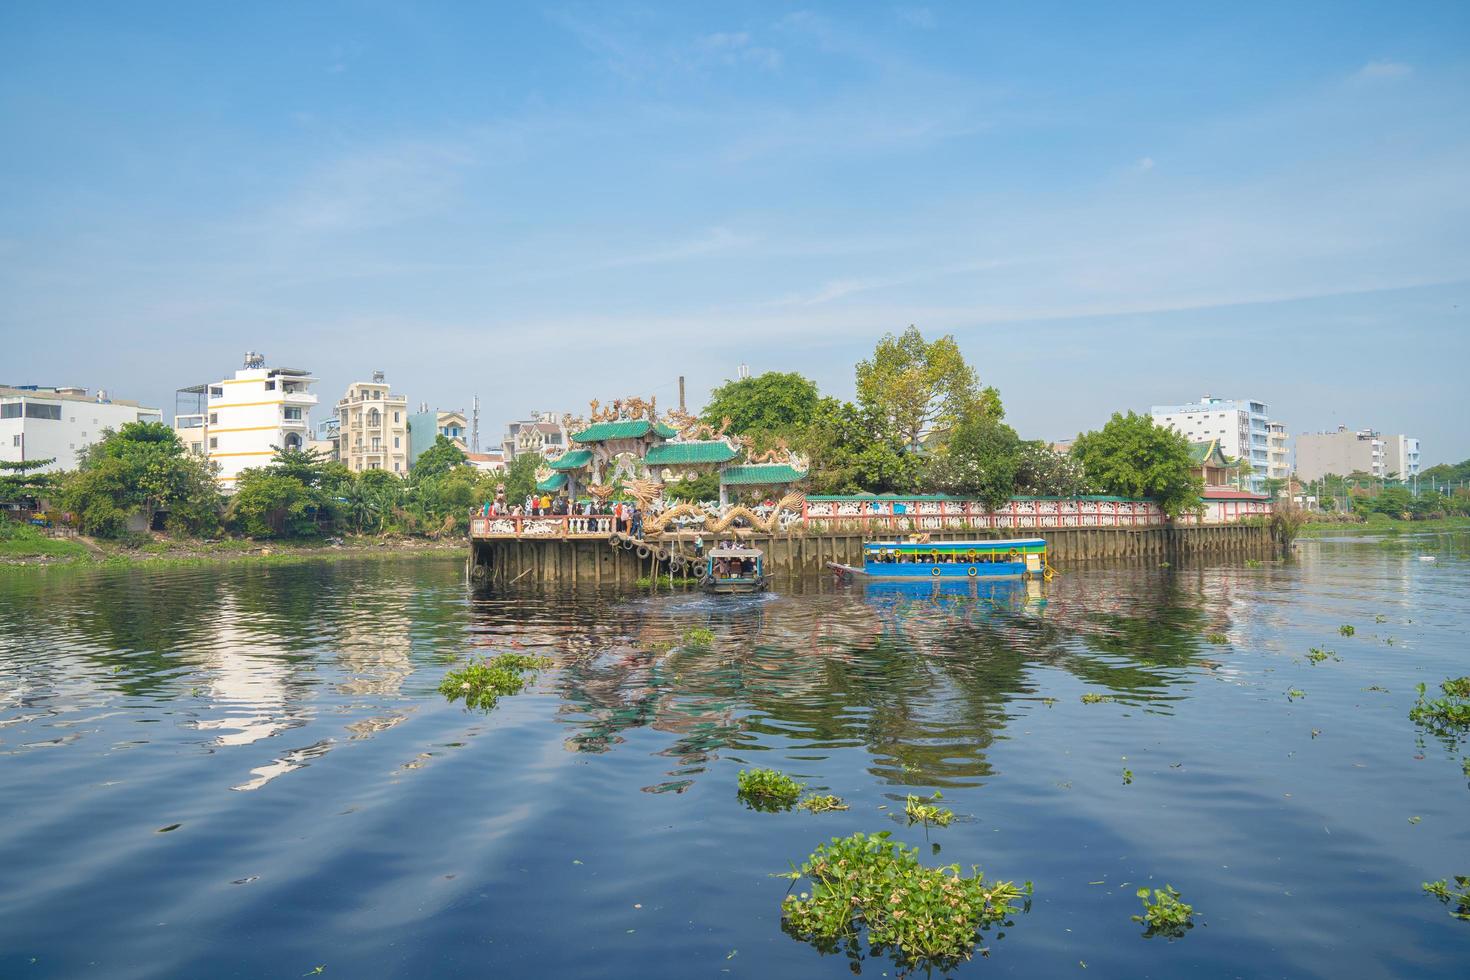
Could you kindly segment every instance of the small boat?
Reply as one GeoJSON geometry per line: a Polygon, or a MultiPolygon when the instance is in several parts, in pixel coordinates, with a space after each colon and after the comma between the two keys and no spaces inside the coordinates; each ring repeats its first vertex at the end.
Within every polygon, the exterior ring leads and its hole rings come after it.
{"type": "Polygon", "coordinates": [[[831,562],[827,566],[843,576],[861,576],[876,580],[1032,579],[1039,578],[1050,580],[1054,572],[1047,560],[1047,543],[1041,538],[934,542],[914,541],[871,542],[864,545],[864,562],[862,568],[831,562]]]}
{"type": "Polygon", "coordinates": [[[755,593],[767,589],[768,581],[764,568],[764,554],[759,548],[736,546],[715,548],[707,553],[705,568],[701,580],[704,590],[710,593],[723,594],[755,593]]]}

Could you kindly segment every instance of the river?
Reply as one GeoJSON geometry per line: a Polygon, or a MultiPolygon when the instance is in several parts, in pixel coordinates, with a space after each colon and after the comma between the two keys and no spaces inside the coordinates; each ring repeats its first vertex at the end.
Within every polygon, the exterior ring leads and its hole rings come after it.
{"type": "Polygon", "coordinates": [[[1420,733],[1408,717],[1416,686],[1470,673],[1470,540],[1463,534],[1302,541],[1295,562],[1187,567],[1077,566],[1042,590],[785,582],[770,596],[710,598],[695,594],[471,592],[457,560],[109,570],[11,569],[0,586],[0,977],[343,977],[826,977],[899,975],[889,957],[825,954],[781,930],[782,873],[829,837],[888,829],[931,863],[979,864],[988,876],[1034,882],[1034,900],[956,976],[1464,977],[1470,930],[1420,885],[1470,871],[1470,792],[1458,747],[1420,733]],[[513,651],[555,658],[533,687],[483,713],[444,700],[436,688],[462,658],[513,651]],[[735,797],[738,770],[775,767],[851,806],[831,814],[756,812],[735,797]],[[1135,889],[1167,883],[1196,908],[1195,927],[1176,942],[1142,936],[1135,889]],[[909,826],[900,819],[905,795],[938,792],[957,817],[948,828],[909,826]],[[683,642],[694,626],[715,634],[710,646],[683,642]]]}

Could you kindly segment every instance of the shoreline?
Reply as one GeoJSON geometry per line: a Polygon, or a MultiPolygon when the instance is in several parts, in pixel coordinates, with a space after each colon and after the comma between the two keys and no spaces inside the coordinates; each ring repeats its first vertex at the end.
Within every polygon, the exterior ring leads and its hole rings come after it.
{"type": "Polygon", "coordinates": [[[1470,530],[1470,518],[1460,517],[1448,517],[1418,521],[1387,518],[1374,520],[1310,522],[1302,525],[1297,537],[1318,537],[1340,535],[1423,533],[1470,530]]]}
{"type": "Polygon", "coordinates": [[[405,538],[345,538],[340,544],[262,541],[226,539],[213,541],[169,540],[155,541],[138,548],[127,548],[112,542],[83,541],[74,539],[49,539],[76,545],[62,554],[0,555],[0,569],[57,568],[82,569],[118,567],[180,567],[240,563],[263,564],[283,564],[360,559],[379,560],[445,559],[451,556],[462,559],[467,555],[466,542],[405,538]]]}

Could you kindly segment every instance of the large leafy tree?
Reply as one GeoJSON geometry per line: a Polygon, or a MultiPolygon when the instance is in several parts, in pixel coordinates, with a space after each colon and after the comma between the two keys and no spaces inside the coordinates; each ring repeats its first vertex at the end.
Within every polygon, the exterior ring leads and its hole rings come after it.
{"type": "Polygon", "coordinates": [[[513,506],[520,503],[534,491],[537,482],[536,471],[544,461],[540,455],[533,452],[525,452],[517,455],[506,468],[503,477],[507,502],[513,506]]]}
{"type": "Polygon", "coordinates": [[[982,500],[991,511],[1007,502],[1013,496],[1021,443],[1015,431],[1003,422],[983,414],[976,414],[963,419],[950,432],[942,453],[932,463],[930,478],[937,488],[947,493],[982,500]]]}
{"type": "Polygon", "coordinates": [[[304,537],[316,532],[313,517],[316,501],[313,492],[297,477],[267,467],[245,470],[237,480],[236,491],[231,499],[229,511],[231,523],[239,532],[251,537],[304,537]]]}
{"type": "Polygon", "coordinates": [[[910,451],[917,450],[926,432],[951,429],[971,415],[984,415],[998,419],[1004,416],[996,389],[981,386],[974,368],[967,364],[953,336],[947,335],[928,342],[912,324],[902,335],[886,334],[879,342],[872,357],[857,364],[856,386],[859,402],[868,413],[884,418],[902,439],[910,451]]]}
{"type": "Polygon", "coordinates": [[[818,493],[909,492],[915,488],[921,463],[917,455],[906,452],[903,437],[895,430],[890,419],[829,396],[821,400],[811,424],[795,438],[795,447],[808,456],[811,464],[808,479],[811,489],[818,493]]]}
{"type": "Polygon", "coordinates": [[[1015,494],[1025,496],[1043,496],[1074,497],[1092,493],[1082,466],[1077,459],[1067,454],[1054,451],[1046,443],[1039,441],[1021,442],[1017,455],[1017,467],[1015,481],[1015,494]]]}
{"type": "Polygon", "coordinates": [[[1201,478],[1195,473],[1188,440],[1182,433],[1154,424],[1150,416],[1115,413],[1103,429],[1078,435],[1071,452],[1081,462],[1088,481],[1103,492],[1122,496],[1153,498],[1170,517],[1198,507],[1203,486],[1201,478]]]}
{"type": "Polygon", "coordinates": [[[212,532],[218,525],[220,496],[208,464],[202,458],[189,454],[174,432],[160,422],[128,422],[117,430],[104,430],[102,439],[80,452],[78,470],[65,480],[62,496],[64,506],[78,515],[81,528],[89,533],[107,536],[122,533],[130,516],[141,513],[150,520],[157,511],[167,511],[169,527],[194,533],[212,532]]]}
{"type": "Polygon", "coordinates": [[[55,458],[19,461],[0,461],[0,502],[17,502],[22,500],[39,498],[55,488],[56,482],[54,475],[39,472],[40,469],[54,463],[55,458]]]}
{"type": "Polygon", "coordinates": [[[437,436],[433,445],[422,453],[414,462],[411,473],[412,478],[416,480],[442,475],[465,463],[466,457],[463,451],[451,440],[442,434],[437,436]]]}
{"type": "Polygon", "coordinates": [[[816,384],[797,373],[767,372],[759,375],[730,381],[712,391],[710,399],[702,414],[703,420],[717,428],[726,417],[731,421],[730,431],[739,434],[783,436],[809,426],[816,413],[820,399],[816,384]]]}

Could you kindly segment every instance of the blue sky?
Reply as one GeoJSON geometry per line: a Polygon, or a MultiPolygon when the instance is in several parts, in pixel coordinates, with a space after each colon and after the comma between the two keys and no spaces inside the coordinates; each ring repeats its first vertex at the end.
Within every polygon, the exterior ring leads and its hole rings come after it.
{"type": "Polygon", "coordinates": [[[800,370],[837,395],[851,396],[853,366],[884,332],[915,323],[928,334],[953,333],[1025,437],[1061,438],[1102,423],[1111,411],[1216,395],[1264,399],[1294,433],[1345,424],[1420,436],[1428,462],[1470,457],[1464,378],[1470,344],[1470,4],[780,4],[14,3],[0,10],[0,381],[84,384],[171,408],[175,387],[230,374],[247,348],[319,374],[324,403],[378,367],[413,401],[458,408],[479,392],[484,442],[529,408],[583,411],[587,399],[652,393],[671,405],[682,373],[696,402],[737,368],[800,370]]]}

